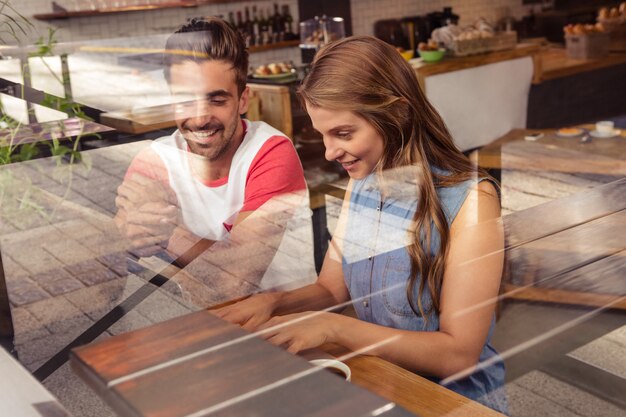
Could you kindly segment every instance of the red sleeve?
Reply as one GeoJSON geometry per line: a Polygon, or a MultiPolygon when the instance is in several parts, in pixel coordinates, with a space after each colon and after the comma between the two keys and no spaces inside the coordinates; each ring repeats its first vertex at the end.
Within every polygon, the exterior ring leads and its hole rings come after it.
{"type": "Polygon", "coordinates": [[[135,174],[139,174],[145,177],[162,182],[162,183],[169,184],[169,178],[166,167],[161,159],[155,151],[150,147],[149,147],[142,150],[132,161],[125,175],[125,180],[130,179],[135,174]]]}
{"type": "Polygon", "coordinates": [[[303,168],[293,145],[288,138],[281,136],[274,136],[263,145],[252,162],[247,176],[246,187],[244,197],[244,203],[241,211],[252,211],[258,208],[271,198],[277,195],[306,189],[303,168]]]}

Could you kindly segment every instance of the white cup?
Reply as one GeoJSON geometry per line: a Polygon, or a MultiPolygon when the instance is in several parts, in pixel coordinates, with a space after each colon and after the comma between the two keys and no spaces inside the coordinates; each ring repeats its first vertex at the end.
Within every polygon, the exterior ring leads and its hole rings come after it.
{"type": "Polygon", "coordinates": [[[614,132],[614,122],[612,121],[600,121],[595,124],[595,127],[596,131],[602,134],[610,134],[614,132]]]}
{"type": "Polygon", "coordinates": [[[319,367],[326,368],[330,371],[336,373],[340,376],[344,377],[346,381],[350,381],[351,375],[351,370],[347,365],[340,361],[332,359],[315,359],[308,361],[312,364],[319,367]]]}

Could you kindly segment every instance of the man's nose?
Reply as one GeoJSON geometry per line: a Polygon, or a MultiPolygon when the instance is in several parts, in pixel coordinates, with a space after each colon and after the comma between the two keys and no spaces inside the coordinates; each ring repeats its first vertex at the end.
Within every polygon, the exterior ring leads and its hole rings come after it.
{"type": "Polygon", "coordinates": [[[192,121],[192,122],[198,126],[202,126],[206,124],[210,120],[211,116],[210,109],[205,100],[199,100],[195,102],[189,117],[192,121]]]}

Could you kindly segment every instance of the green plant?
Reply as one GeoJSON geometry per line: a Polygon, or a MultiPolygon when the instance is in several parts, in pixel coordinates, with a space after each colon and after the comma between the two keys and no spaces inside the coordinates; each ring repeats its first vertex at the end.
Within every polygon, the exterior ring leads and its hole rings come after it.
{"type": "MultiPolygon", "coordinates": [[[[65,190],[61,199],[65,201],[71,190],[74,170],[78,167],[87,171],[91,169],[91,162],[81,155],[79,149],[80,140],[87,136],[99,137],[98,134],[83,134],[84,122],[93,120],[84,113],[80,105],[74,102],[71,97],[60,98],[45,93],[41,105],[56,109],[78,118],[80,129],[73,139],[69,138],[62,143],[56,132],[64,132],[64,121],[27,126],[8,115],[0,102],[0,166],[16,162],[26,162],[40,155],[40,146],[47,146],[55,162],[51,173],[47,167],[32,163],[30,167],[52,176],[58,182],[65,185],[65,190]]],[[[0,169],[0,220],[7,221],[22,227],[53,218],[58,205],[49,205],[49,196],[44,191],[33,185],[28,175],[14,175],[11,169],[0,169]]],[[[0,0],[0,34],[9,33],[17,39],[20,32],[25,35],[32,25],[11,6],[9,0],[0,0]],[[6,14],[6,10],[16,13],[16,17],[6,14]]],[[[41,37],[35,42],[36,50],[27,57],[40,60],[60,84],[65,85],[69,80],[58,76],[43,57],[55,56],[54,49],[57,43],[54,30],[50,29],[46,37],[41,37]]],[[[25,99],[24,84],[18,97],[25,99]]],[[[6,42],[0,35],[0,43],[6,42]]],[[[27,77],[28,71],[22,71],[27,77]]]]}
{"type": "Polygon", "coordinates": [[[6,38],[8,37],[18,43],[21,35],[25,36],[28,35],[28,30],[32,30],[33,26],[31,22],[17,11],[11,4],[11,0],[0,0],[0,44],[7,44],[6,38]]]}

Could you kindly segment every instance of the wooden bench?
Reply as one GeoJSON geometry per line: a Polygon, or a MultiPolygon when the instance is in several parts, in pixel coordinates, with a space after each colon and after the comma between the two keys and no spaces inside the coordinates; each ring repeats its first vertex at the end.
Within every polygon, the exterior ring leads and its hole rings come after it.
{"type": "Polygon", "coordinates": [[[626,188],[626,177],[614,182],[570,196],[507,215],[503,218],[506,237],[506,261],[503,281],[504,299],[512,299],[551,302],[626,309],[626,188]]]}

